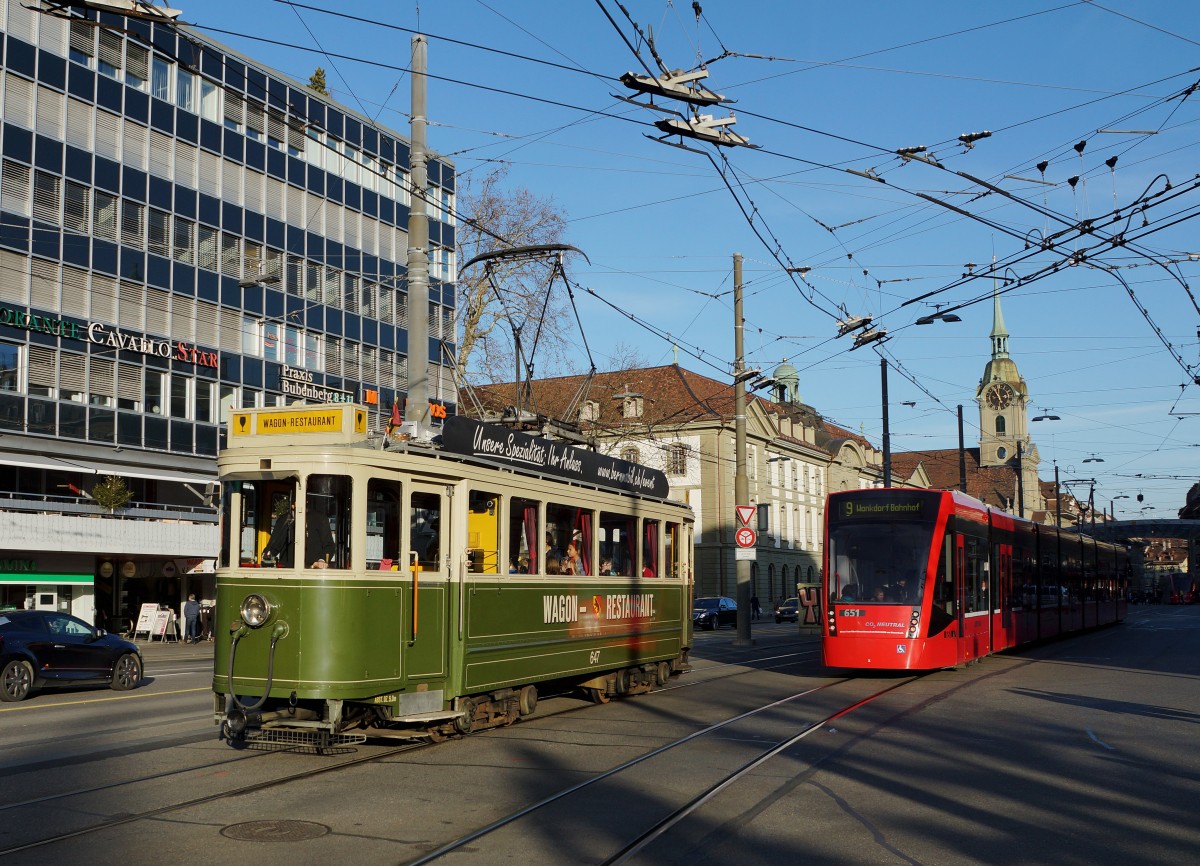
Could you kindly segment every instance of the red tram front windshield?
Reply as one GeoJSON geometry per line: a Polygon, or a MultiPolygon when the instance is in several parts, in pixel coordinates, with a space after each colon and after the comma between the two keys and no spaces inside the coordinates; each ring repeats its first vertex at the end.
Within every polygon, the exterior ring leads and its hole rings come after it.
{"type": "Polygon", "coordinates": [[[945,587],[938,578],[946,517],[942,507],[950,501],[944,492],[935,491],[878,490],[846,491],[830,495],[826,511],[825,594],[828,604],[823,643],[826,665],[838,667],[869,667],[906,668],[919,665],[923,640],[944,630],[954,619],[938,601],[945,587]]]}

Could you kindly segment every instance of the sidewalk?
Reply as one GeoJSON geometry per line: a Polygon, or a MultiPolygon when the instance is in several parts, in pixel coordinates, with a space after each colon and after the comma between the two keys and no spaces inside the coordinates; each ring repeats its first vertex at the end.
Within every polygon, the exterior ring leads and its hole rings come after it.
{"type": "Polygon", "coordinates": [[[177,659],[212,658],[214,653],[215,641],[202,641],[197,644],[189,644],[182,641],[169,640],[165,642],[156,638],[152,641],[142,640],[134,641],[146,660],[165,659],[177,659]]]}

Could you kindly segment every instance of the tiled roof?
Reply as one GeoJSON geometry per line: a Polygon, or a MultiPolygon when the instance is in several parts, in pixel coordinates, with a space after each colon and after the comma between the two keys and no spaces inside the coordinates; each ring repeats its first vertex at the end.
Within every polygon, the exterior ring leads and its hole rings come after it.
{"type": "MultiPolygon", "coordinates": [[[[568,408],[574,403],[577,410],[588,400],[599,405],[599,418],[594,422],[581,422],[582,430],[600,433],[647,426],[666,427],[704,421],[733,423],[734,417],[735,389],[731,382],[713,379],[672,364],[661,366],[595,374],[588,383],[586,374],[534,380],[530,385],[531,400],[522,408],[547,417],[565,420],[568,408]],[[627,395],[641,396],[643,414],[636,419],[622,416],[622,398],[627,395]]],[[[825,451],[829,442],[851,439],[870,449],[874,448],[866,438],[824,421],[810,408],[779,404],[752,393],[747,393],[747,406],[758,404],[764,412],[790,416],[803,416],[807,424],[817,424],[816,444],[825,451]]],[[[471,391],[486,409],[497,412],[516,403],[516,387],[511,383],[474,387],[471,391]]],[[[460,403],[464,410],[473,404],[469,397],[460,403]]]]}
{"type": "MultiPolygon", "coordinates": [[[[918,465],[923,466],[930,480],[930,489],[958,489],[960,484],[960,469],[959,448],[922,451],[892,453],[892,469],[894,477],[909,478],[916,470],[918,465]]],[[[979,448],[965,449],[967,494],[986,503],[1005,508],[1015,499],[1017,480],[1015,470],[1010,467],[980,467],[979,462],[979,448]]]]}

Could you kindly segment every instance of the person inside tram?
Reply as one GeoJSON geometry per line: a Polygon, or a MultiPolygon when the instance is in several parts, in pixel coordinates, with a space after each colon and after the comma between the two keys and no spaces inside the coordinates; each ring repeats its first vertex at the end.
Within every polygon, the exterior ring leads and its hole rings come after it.
{"type": "Polygon", "coordinates": [[[911,595],[907,585],[908,579],[904,576],[898,576],[890,591],[892,595],[897,601],[903,603],[911,601],[911,595]]]}
{"type": "Polygon", "coordinates": [[[566,556],[562,561],[563,573],[580,576],[585,574],[584,564],[579,552],[578,542],[573,539],[567,546],[566,556]]]}
{"type": "Polygon", "coordinates": [[[888,596],[885,587],[879,585],[874,592],[872,600],[876,602],[889,602],[892,600],[888,596]]]}
{"type": "Polygon", "coordinates": [[[268,567],[274,565],[286,568],[294,567],[295,504],[292,500],[287,508],[282,510],[276,518],[268,542],[261,555],[260,564],[268,567]]]}
{"type": "Polygon", "coordinates": [[[557,575],[562,573],[562,566],[560,558],[554,555],[548,555],[545,564],[545,573],[550,574],[557,575]]]}
{"type": "Polygon", "coordinates": [[[336,545],[329,523],[329,516],[322,498],[309,496],[309,512],[306,522],[306,534],[305,561],[309,562],[311,568],[329,568],[336,552],[336,545]]]}
{"type": "Polygon", "coordinates": [[[858,584],[850,583],[844,586],[839,600],[843,602],[852,602],[858,600],[859,592],[859,588],[858,584]]]}

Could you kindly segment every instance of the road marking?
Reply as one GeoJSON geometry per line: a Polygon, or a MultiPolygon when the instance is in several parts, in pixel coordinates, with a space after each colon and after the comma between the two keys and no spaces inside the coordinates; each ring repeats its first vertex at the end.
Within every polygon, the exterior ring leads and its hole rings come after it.
{"type": "Polygon", "coordinates": [[[1096,743],[1108,750],[1116,750],[1116,747],[1110,745],[1098,739],[1090,728],[1084,728],[1089,737],[1096,743]]]}
{"type": "Polygon", "coordinates": [[[5,713],[26,710],[53,708],[101,702],[135,699],[202,691],[212,691],[207,687],[196,688],[150,693],[146,693],[82,700],[43,704],[25,705],[0,709],[0,713],[5,713]]]}

